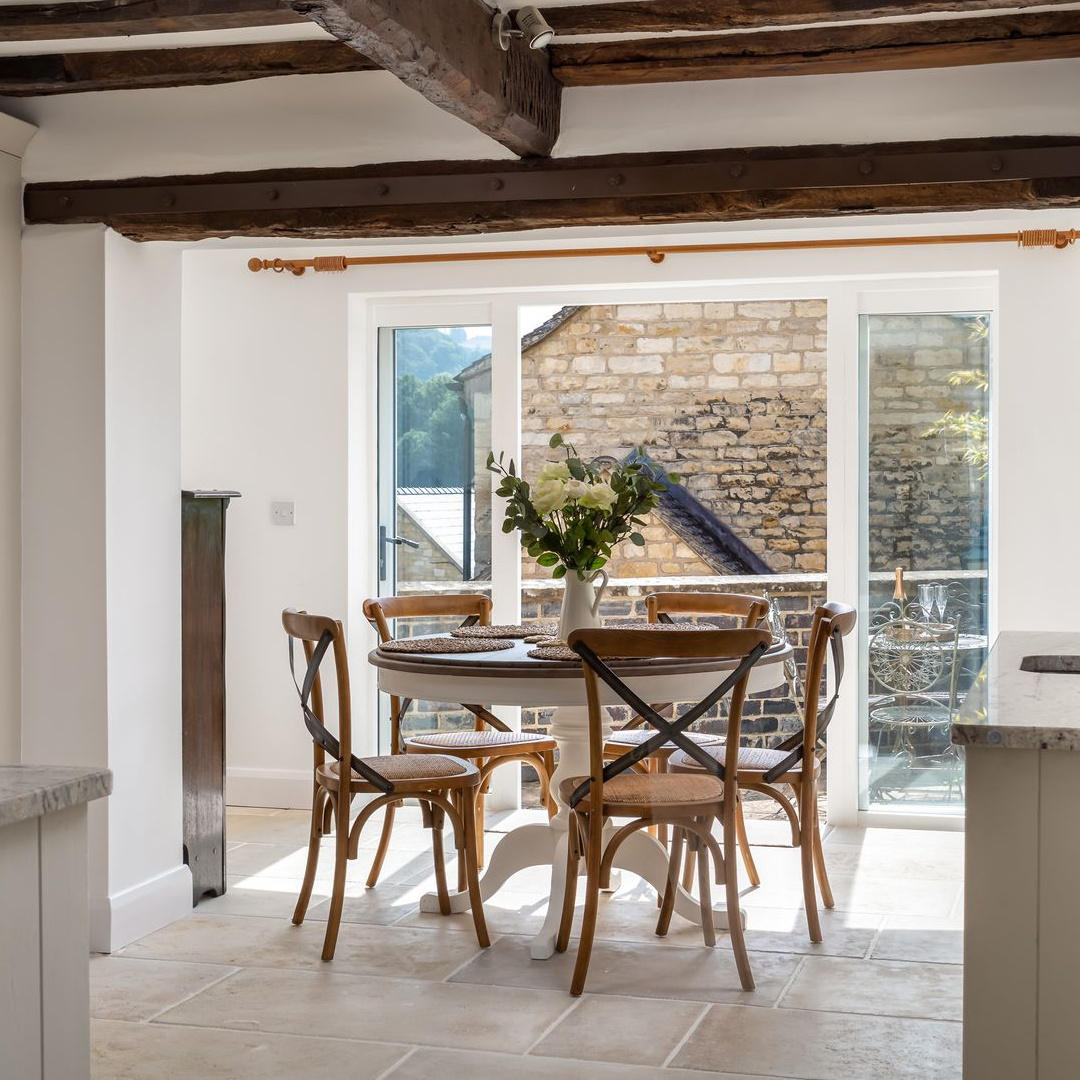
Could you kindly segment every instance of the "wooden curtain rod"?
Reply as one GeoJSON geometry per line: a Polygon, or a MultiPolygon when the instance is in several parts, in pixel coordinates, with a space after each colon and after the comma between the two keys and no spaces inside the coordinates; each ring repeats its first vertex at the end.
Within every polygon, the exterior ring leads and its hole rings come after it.
{"type": "Polygon", "coordinates": [[[1013,243],[1022,248],[1051,247],[1061,250],[1074,244],[1080,237],[1080,230],[1037,229],[1006,233],[963,234],[798,240],[645,247],[591,248],[459,252],[382,256],[318,256],[311,259],[249,259],[248,268],[253,272],[271,270],[278,273],[289,272],[300,277],[309,267],[317,272],[340,272],[354,266],[487,261],[556,258],[585,258],[623,256],[645,256],[654,264],[662,263],[669,254],[729,253],[763,251],[989,243],[1013,243]]]}

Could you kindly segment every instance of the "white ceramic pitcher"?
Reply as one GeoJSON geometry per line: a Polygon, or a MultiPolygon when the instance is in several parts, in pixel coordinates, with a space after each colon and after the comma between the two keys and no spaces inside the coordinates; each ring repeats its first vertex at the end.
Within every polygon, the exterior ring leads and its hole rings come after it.
{"type": "Polygon", "coordinates": [[[599,568],[583,580],[578,577],[576,571],[569,570],[563,579],[564,591],[558,634],[564,642],[573,630],[586,627],[600,626],[599,605],[609,580],[607,572],[599,568]],[[594,584],[600,579],[599,588],[594,584]]]}

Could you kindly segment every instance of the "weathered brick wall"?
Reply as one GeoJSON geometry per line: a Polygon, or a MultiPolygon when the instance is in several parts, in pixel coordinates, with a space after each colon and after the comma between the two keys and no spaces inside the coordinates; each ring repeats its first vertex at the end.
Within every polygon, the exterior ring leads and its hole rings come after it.
{"type": "Polygon", "coordinates": [[[435,545],[427,534],[419,528],[413,518],[398,508],[397,513],[397,536],[411,540],[421,545],[415,549],[400,544],[397,549],[397,576],[401,582],[444,582],[461,581],[461,571],[442,549],[435,545]]]}
{"type": "Polygon", "coordinates": [[[869,510],[870,567],[877,572],[900,566],[912,569],[947,570],[979,565],[975,549],[984,539],[986,492],[977,468],[962,461],[967,439],[924,434],[949,408],[959,412],[980,404],[985,394],[973,385],[949,386],[949,377],[954,371],[988,368],[988,339],[973,334],[972,320],[963,316],[925,315],[877,315],[869,317],[869,510]]]}
{"type": "MultiPolygon", "coordinates": [[[[810,300],[596,306],[581,309],[556,331],[523,354],[523,456],[526,477],[540,468],[551,433],[562,431],[585,457],[608,455],[622,458],[640,442],[651,456],[682,476],[687,488],[776,571],[821,572],[824,568],[826,512],[825,301],[810,300]]],[[[658,521],[647,528],[645,551],[624,544],[609,568],[615,577],[697,576],[711,572],[658,521]]],[[[539,576],[527,565],[526,577],[539,576]]]]}
{"type": "MultiPolygon", "coordinates": [[[[646,619],[645,598],[652,591],[701,591],[738,592],[774,596],[783,615],[788,636],[794,648],[800,680],[804,677],[809,630],[814,608],[825,599],[825,578],[811,575],[783,575],[755,578],[716,575],[701,579],[665,579],[658,581],[615,580],[600,603],[603,620],[646,619]]],[[[744,744],[771,746],[785,734],[798,729],[799,719],[795,703],[786,689],[750,697],[744,705],[743,728],[744,744]]],[[[473,726],[472,716],[445,703],[417,702],[410,714],[409,730],[414,731],[473,726]]],[[[563,591],[554,583],[528,582],[523,591],[523,622],[558,619],[563,591]]],[[[523,710],[522,725],[526,731],[549,732],[552,710],[523,710]]],[[[715,710],[696,724],[696,730],[725,732],[727,723],[715,710]]],[[[441,620],[411,627],[414,634],[450,630],[458,620],[441,620]]],[[[629,717],[615,709],[612,714],[617,722],[629,717]]]]}

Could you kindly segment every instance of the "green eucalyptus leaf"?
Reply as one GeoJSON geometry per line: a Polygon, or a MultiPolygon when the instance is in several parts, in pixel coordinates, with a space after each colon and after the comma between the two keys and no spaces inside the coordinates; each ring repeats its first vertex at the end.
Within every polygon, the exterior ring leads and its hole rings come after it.
{"type": "Polygon", "coordinates": [[[637,532],[630,533],[630,540],[635,546],[644,547],[646,542],[641,533],[637,532]]]}
{"type": "Polygon", "coordinates": [[[563,444],[563,437],[559,432],[555,432],[551,437],[549,441],[549,448],[557,448],[563,444]]]}
{"type": "Polygon", "coordinates": [[[566,574],[566,567],[563,565],[557,565],[552,572],[552,579],[562,579],[566,574]]]}

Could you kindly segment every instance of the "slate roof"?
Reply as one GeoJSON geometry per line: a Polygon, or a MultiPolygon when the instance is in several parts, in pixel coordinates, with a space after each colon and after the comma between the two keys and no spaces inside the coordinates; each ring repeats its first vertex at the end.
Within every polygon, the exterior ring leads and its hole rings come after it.
{"type": "Polygon", "coordinates": [[[464,548],[463,533],[463,488],[425,488],[398,488],[397,493],[397,507],[412,519],[420,530],[427,535],[438,548],[442,550],[458,569],[462,568],[464,548]]]}

